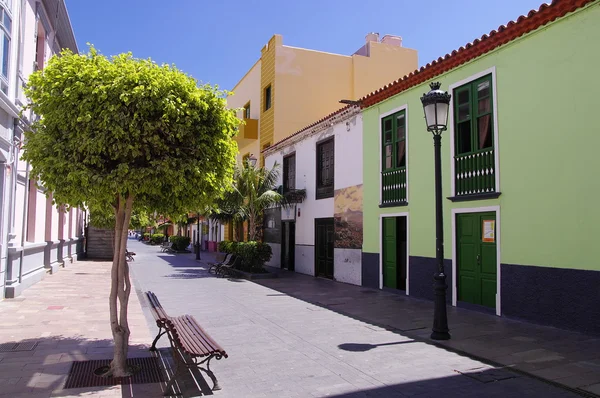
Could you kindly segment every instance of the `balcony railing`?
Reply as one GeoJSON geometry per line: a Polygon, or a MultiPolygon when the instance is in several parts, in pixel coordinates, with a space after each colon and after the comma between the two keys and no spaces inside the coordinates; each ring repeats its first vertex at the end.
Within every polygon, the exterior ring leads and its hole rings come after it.
{"type": "Polygon", "coordinates": [[[401,169],[384,171],[382,173],[382,205],[386,205],[398,203],[403,203],[407,201],[406,167],[401,169]]]}
{"type": "Polygon", "coordinates": [[[456,196],[492,193],[496,191],[495,182],[495,163],[494,150],[490,149],[481,152],[463,155],[455,156],[455,194],[456,196]]]}

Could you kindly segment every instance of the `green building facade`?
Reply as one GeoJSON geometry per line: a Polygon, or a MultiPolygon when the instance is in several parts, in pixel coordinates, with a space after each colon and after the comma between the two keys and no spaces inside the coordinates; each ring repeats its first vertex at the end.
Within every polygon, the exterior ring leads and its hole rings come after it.
{"type": "Polygon", "coordinates": [[[444,241],[449,303],[534,322],[593,333],[600,332],[600,127],[600,83],[596,76],[600,62],[600,1],[559,0],[510,24],[456,52],[364,98],[363,136],[364,176],[362,285],[371,287],[403,290],[407,295],[432,299],[435,262],[434,156],[432,136],[426,129],[420,97],[428,91],[430,81],[439,81],[452,96],[448,129],[442,136],[442,162],[444,206],[444,241]]]}

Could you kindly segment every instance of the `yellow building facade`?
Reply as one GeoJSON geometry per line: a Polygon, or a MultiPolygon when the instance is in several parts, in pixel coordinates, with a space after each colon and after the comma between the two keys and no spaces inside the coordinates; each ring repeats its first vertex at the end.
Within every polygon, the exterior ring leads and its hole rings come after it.
{"type": "MultiPolygon", "coordinates": [[[[244,121],[240,126],[236,140],[239,148],[238,161],[253,154],[259,161],[259,166],[265,165],[261,151],[341,107],[340,100],[356,100],[394,80],[398,79],[416,70],[418,66],[418,55],[416,50],[403,47],[401,37],[386,34],[381,40],[378,33],[370,33],[360,48],[353,55],[343,55],[283,45],[283,36],[275,34],[261,50],[261,56],[231,91],[233,95],[228,98],[228,107],[242,109],[237,116],[244,121]]],[[[232,228],[225,227],[225,239],[232,239],[232,228]]]]}
{"type": "Polygon", "coordinates": [[[353,54],[348,56],[283,45],[283,36],[275,34],[261,50],[261,57],[232,89],[234,95],[228,98],[228,105],[232,108],[246,108],[237,115],[245,120],[236,139],[239,147],[239,159],[246,155],[254,154],[262,162],[261,151],[266,148],[341,107],[339,100],[355,100],[417,69],[418,57],[416,50],[402,47],[402,40],[399,36],[386,35],[380,39],[378,34],[373,33],[366,35],[366,42],[353,54]]]}

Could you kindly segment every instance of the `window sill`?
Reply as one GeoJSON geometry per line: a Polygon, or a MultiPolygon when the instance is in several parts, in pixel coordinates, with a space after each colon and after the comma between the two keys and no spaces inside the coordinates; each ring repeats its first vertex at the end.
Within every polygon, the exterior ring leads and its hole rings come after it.
{"type": "Polygon", "coordinates": [[[408,202],[406,201],[401,201],[399,202],[394,202],[382,204],[379,205],[379,208],[398,207],[408,206],[408,202]]]}
{"type": "Polygon", "coordinates": [[[448,197],[447,199],[453,202],[473,201],[480,200],[494,199],[498,198],[501,194],[501,192],[489,192],[491,193],[476,194],[456,196],[452,197],[448,197]]]}
{"type": "Polygon", "coordinates": [[[316,198],[314,199],[318,200],[330,198],[332,198],[334,197],[333,193],[331,194],[324,194],[316,196],[316,198]]]}

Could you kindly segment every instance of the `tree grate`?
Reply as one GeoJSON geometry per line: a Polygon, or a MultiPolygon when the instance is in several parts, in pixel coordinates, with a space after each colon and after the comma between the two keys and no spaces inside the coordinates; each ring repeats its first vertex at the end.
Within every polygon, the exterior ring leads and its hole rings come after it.
{"type": "Polygon", "coordinates": [[[111,359],[101,360],[77,361],[73,363],[65,384],[64,389],[108,386],[138,384],[159,383],[164,382],[164,372],[159,364],[158,358],[154,357],[145,357],[141,358],[127,358],[127,364],[141,369],[132,376],[123,378],[107,377],[100,377],[93,372],[98,368],[110,365],[111,359]]]}
{"type": "Polygon", "coordinates": [[[14,342],[4,343],[0,344],[0,352],[12,352],[31,351],[35,349],[39,341],[27,341],[25,342],[14,342]]]}

